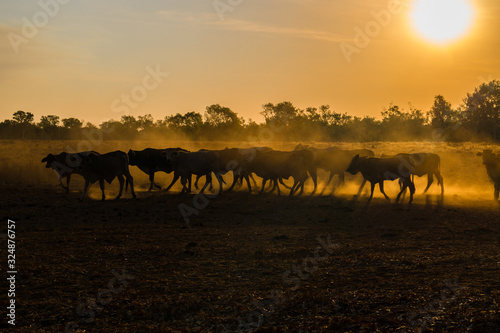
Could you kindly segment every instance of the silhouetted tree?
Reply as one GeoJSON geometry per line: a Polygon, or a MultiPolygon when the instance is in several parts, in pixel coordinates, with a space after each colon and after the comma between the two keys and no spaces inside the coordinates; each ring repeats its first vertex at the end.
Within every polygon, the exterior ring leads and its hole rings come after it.
{"type": "Polygon", "coordinates": [[[80,120],[76,118],[70,117],[72,118],[68,118],[62,119],[63,127],[72,131],[75,131],[81,129],[83,125],[83,122],[80,120]]]}
{"type": "Polygon", "coordinates": [[[488,83],[484,83],[477,87],[473,93],[468,93],[466,98],[464,100],[465,108],[463,117],[466,125],[481,136],[488,136],[496,142],[500,132],[500,81],[494,80],[488,83]]]}
{"type": "Polygon", "coordinates": [[[219,104],[215,104],[210,106],[206,107],[206,111],[205,116],[206,120],[205,122],[211,126],[217,128],[225,127],[226,128],[235,128],[241,126],[241,121],[237,114],[229,108],[220,106],[219,104]]]}
{"type": "Polygon", "coordinates": [[[42,132],[42,138],[56,138],[58,135],[58,125],[60,121],[60,120],[59,116],[53,115],[48,115],[46,116],[41,116],[40,122],[38,124],[42,132]]]}

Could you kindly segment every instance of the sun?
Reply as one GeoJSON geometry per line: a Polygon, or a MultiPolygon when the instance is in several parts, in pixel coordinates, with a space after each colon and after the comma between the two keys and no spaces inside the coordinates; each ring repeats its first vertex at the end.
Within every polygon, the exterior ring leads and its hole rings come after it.
{"type": "Polygon", "coordinates": [[[465,35],[471,27],[474,14],[473,8],[468,0],[415,0],[413,9],[411,13],[411,17],[412,25],[421,36],[432,43],[441,44],[446,44],[456,40],[465,35]]]}

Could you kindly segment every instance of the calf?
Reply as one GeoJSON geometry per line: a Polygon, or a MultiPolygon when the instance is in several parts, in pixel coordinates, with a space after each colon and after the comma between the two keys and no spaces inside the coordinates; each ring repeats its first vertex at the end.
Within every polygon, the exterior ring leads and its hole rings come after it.
{"type": "Polygon", "coordinates": [[[113,181],[115,177],[118,178],[120,185],[119,195],[115,198],[118,199],[121,197],[124,183],[124,175],[130,186],[132,195],[135,199],[136,196],[133,183],[133,179],[129,171],[129,164],[127,154],[121,151],[117,151],[99,155],[89,155],[83,159],[80,167],[81,173],[85,180],[84,190],[80,201],[83,201],[86,195],[89,185],[99,180],[99,182],[102,193],[102,200],[105,201],[104,184],[105,179],[109,184],[113,181]]]}
{"type": "Polygon", "coordinates": [[[83,159],[87,156],[91,154],[95,155],[99,155],[99,153],[94,151],[83,151],[85,152],[73,153],[69,153],[63,152],[57,155],[49,154],[44,158],[42,159],[41,163],[46,163],[45,167],[54,169],[57,173],[59,178],[59,184],[69,193],[69,185],[72,173],[81,174],[79,167],[83,159]],[[66,178],[66,186],[64,186],[62,182],[63,178],[66,178]]]}
{"type": "Polygon", "coordinates": [[[371,194],[368,200],[369,203],[373,196],[375,185],[378,183],[381,192],[389,202],[390,201],[389,197],[385,194],[383,187],[383,182],[386,180],[390,180],[401,179],[403,186],[396,199],[397,203],[400,197],[408,186],[410,190],[410,203],[412,202],[415,189],[413,182],[411,180],[411,173],[409,170],[413,168],[410,161],[406,160],[402,156],[397,157],[381,158],[370,157],[355,155],[352,160],[346,171],[354,175],[360,171],[365,180],[371,182],[371,194]]]}

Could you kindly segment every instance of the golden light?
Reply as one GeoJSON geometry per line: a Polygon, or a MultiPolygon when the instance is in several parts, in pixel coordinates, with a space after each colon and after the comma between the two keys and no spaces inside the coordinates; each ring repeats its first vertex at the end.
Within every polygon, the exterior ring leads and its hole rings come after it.
{"type": "Polygon", "coordinates": [[[471,27],[474,13],[473,8],[468,0],[415,0],[413,9],[411,15],[412,25],[421,36],[431,42],[439,44],[445,44],[453,41],[465,35],[471,27]]]}

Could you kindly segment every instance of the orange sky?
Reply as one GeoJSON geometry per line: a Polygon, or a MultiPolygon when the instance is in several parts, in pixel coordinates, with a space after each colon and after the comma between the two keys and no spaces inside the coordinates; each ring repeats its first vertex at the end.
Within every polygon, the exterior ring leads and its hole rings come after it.
{"type": "Polygon", "coordinates": [[[475,9],[473,25],[468,34],[448,45],[437,46],[421,38],[410,25],[410,15],[414,1],[402,1],[402,10],[390,15],[382,25],[376,21],[374,13],[388,12],[392,0],[334,0],[197,0],[149,1],[143,4],[136,1],[95,1],[43,0],[44,8],[37,2],[3,1],[0,5],[0,66],[0,120],[9,119],[16,110],[34,112],[36,121],[43,115],[54,114],[64,117],[76,117],[96,124],[128,114],[136,116],[151,113],[156,120],[167,115],[192,111],[203,113],[206,106],[217,103],[229,107],[243,117],[261,121],[262,104],[290,101],[299,108],[329,104],[333,110],[359,116],[368,115],[378,117],[381,110],[392,102],[405,108],[410,104],[427,112],[436,94],[442,94],[456,107],[466,95],[482,82],[500,78],[500,2],[488,0],[470,0],[475,9]],[[353,45],[357,31],[372,28],[370,42],[346,59],[340,45],[353,45]]]}

